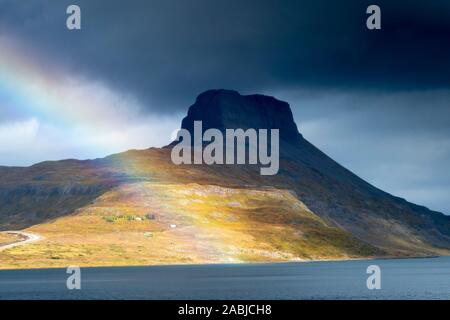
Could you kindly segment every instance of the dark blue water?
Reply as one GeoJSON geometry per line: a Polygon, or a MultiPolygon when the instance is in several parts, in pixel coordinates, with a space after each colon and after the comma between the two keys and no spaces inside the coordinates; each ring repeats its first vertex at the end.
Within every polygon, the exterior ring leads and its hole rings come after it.
{"type": "Polygon", "coordinates": [[[265,264],[217,265],[133,267],[81,268],[82,290],[67,290],[66,285],[67,274],[65,269],[13,270],[0,271],[0,299],[450,299],[450,257],[439,258],[386,260],[265,264]],[[368,290],[366,284],[367,275],[366,270],[372,263],[381,267],[381,290],[368,290]]]}

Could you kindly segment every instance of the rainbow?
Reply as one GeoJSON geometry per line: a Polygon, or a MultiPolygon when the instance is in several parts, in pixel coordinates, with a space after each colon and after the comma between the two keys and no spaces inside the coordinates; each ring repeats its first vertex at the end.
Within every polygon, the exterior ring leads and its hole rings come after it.
{"type": "Polygon", "coordinates": [[[26,114],[32,113],[43,119],[51,120],[56,118],[60,121],[67,123],[86,120],[87,114],[82,112],[87,108],[76,108],[73,102],[67,100],[67,89],[63,85],[65,78],[61,75],[44,69],[43,64],[39,64],[37,54],[9,40],[2,38],[0,42],[0,93],[3,99],[11,103],[11,107],[26,114]]]}
{"type": "MultiPolygon", "coordinates": [[[[127,127],[127,121],[134,121],[140,106],[135,98],[124,93],[117,93],[101,82],[92,80],[76,75],[60,66],[51,62],[40,53],[6,37],[0,36],[0,108],[12,112],[22,118],[36,118],[41,122],[59,128],[64,135],[75,141],[91,141],[92,153],[106,155],[110,153],[119,151],[116,145],[117,139],[111,138],[106,141],[102,137],[109,137],[110,134],[121,135],[120,128],[127,127]]],[[[130,145],[134,146],[131,140],[130,145]]]]}

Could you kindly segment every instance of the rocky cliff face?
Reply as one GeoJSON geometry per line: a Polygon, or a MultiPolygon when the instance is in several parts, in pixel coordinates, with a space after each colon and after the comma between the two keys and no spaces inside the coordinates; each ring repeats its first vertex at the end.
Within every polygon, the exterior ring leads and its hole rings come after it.
{"type": "Polygon", "coordinates": [[[294,143],[298,142],[301,138],[288,103],[276,99],[272,97],[257,94],[244,96],[235,91],[227,90],[209,90],[199,95],[193,105],[189,108],[187,116],[182,120],[182,128],[193,132],[194,121],[202,120],[203,129],[215,128],[224,132],[227,129],[240,128],[245,130],[250,128],[257,129],[280,129],[280,138],[287,142],[294,143]]]}

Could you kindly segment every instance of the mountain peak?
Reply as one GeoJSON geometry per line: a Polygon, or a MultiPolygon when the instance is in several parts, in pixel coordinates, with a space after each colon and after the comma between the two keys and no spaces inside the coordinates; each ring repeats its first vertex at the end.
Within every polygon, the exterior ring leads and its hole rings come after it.
{"type": "Polygon", "coordinates": [[[259,94],[247,95],[242,95],[238,92],[233,90],[216,89],[206,91],[200,94],[193,105],[189,109],[187,116],[182,120],[182,128],[187,130],[193,133],[194,121],[202,121],[203,129],[215,128],[220,130],[241,128],[245,130],[250,128],[257,129],[280,129],[280,138],[289,142],[295,142],[299,140],[301,136],[294,121],[290,107],[288,103],[277,99],[273,97],[259,94]]]}

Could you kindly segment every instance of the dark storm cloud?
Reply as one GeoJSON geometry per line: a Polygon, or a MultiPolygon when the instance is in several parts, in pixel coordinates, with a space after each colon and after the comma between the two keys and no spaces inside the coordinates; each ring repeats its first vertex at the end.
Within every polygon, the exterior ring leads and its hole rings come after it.
{"type": "MultiPolygon", "coordinates": [[[[123,1],[111,0],[30,0],[24,1],[0,0],[0,35],[5,34],[24,43],[36,51],[36,61],[42,54],[53,64],[67,68],[68,72],[105,83],[111,88],[135,96],[150,115],[184,113],[199,92],[212,88],[230,88],[245,93],[259,93],[272,94],[290,103],[301,132],[310,140],[335,159],[378,187],[418,203],[449,213],[450,177],[448,167],[450,153],[450,1],[397,0],[369,1],[347,0],[336,1],[198,0],[123,1]],[[74,3],[80,5],[82,12],[82,31],[68,31],[65,26],[66,7],[74,3]],[[382,30],[372,31],[366,29],[366,7],[371,4],[380,5],[382,15],[382,30]]],[[[4,115],[0,108],[0,121],[11,115],[4,115]]]]}
{"type": "Polygon", "coordinates": [[[178,1],[103,1],[93,0],[63,1],[0,1],[0,29],[20,38],[38,48],[54,60],[72,68],[76,71],[107,82],[114,87],[132,92],[149,108],[160,111],[170,111],[174,109],[185,109],[197,93],[210,88],[234,88],[244,92],[264,92],[281,88],[330,88],[346,90],[411,90],[447,87],[450,83],[450,3],[446,1],[375,1],[382,9],[382,30],[368,31],[365,26],[367,6],[373,1],[220,1],[200,0],[178,1]],[[65,8],[72,3],[79,4],[82,9],[82,32],[70,32],[65,29],[65,8]]]}

